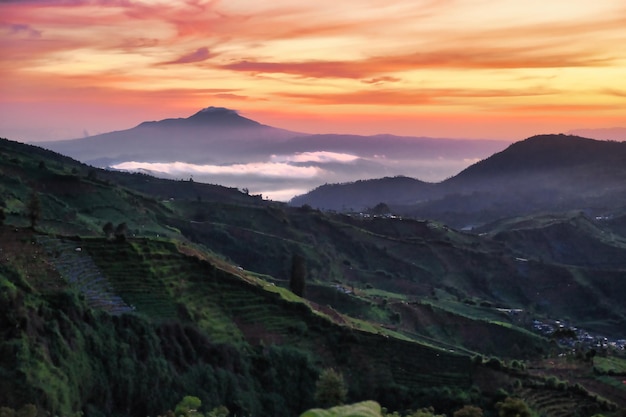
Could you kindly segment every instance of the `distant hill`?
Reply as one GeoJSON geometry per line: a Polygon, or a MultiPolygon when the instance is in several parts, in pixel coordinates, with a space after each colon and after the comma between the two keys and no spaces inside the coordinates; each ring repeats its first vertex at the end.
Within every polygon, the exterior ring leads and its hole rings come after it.
{"type": "Polygon", "coordinates": [[[592,214],[604,215],[626,207],[626,143],[602,141],[573,136],[557,135],[543,135],[529,138],[511,145],[504,150],[469,167],[453,177],[437,184],[422,184],[417,188],[404,178],[389,179],[337,185],[325,185],[290,201],[294,205],[306,204],[316,208],[339,210],[345,207],[361,210],[383,202],[392,207],[396,213],[444,221],[456,227],[463,227],[474,224],[490,222],[503,217],[508,217],[543,211],[585,210],[592,214]]]}
{"type": "Polygon", "coordinates": [[[317,188],[303,196],[298,196],[291,200],[290,204],[296,206],[307,204],[319,208],[338,211],[364,211],[382,202],[388,202],[394,204],[412,204],[418,196],[425,198],[431,195],[431,191],[435,188],[434,184],[407,177],[399,176],[397,177],[388,177],[377,179],[357,181],[353,183],[335,184],[327,184],[317,188]]]}

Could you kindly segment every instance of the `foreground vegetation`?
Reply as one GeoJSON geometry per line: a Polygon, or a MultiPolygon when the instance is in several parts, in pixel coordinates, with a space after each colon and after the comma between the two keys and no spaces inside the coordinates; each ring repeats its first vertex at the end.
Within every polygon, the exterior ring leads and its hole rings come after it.
{"type": "MultiPolygon", "coordinates": [[[[0,228],[0,405],[3,413],[105,416],[143,416],[175,413],[182,398],[195,397],[207,415],[298,415],[310,409],[374,399],[390,415],[451,414],[480,407],[487,415],[497,415],[508,397],[521,399],[534,412],[549,416],[615,414],[626,405],[622,357],[614,347],[578,345],[532,330],[532,321],[549,317],[565,318],[616,338],[624,335],[623,266],[575,264],[561,250],[559,262],[528,252],[523,235],[532,235],[535,242],[549,235],[539,225],[514,234],[515,226],[500,224],[482,236],[461,233],[435,222],[380,217],[364,219],[284,206],[222,187],[97,170],[37,148],[1,140],[2,224],[0,228]],[[342,385],[339,396],[320,396],[320,383],[333,369],[342,385]]],[[[617,253],[624,249],[623,236],[615,232],[610,239],[588,226],[586,232],[617,253]]],[[[564,214],[565,223],[587,220],[564,214]]],[[[191,405],[182,414],[197,410],[191,405]]]]}

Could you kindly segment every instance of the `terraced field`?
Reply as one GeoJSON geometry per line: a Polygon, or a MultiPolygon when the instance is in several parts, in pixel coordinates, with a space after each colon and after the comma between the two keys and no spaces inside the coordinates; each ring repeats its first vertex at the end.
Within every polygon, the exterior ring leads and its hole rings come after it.
{"type": "Polygon", "coordinates": [[[308,325],[293,312],[294,307],[302,311],[309,309],[300,303],[289,303],[274,291],[270,291],[272,284],[251,278],[247,281],[238,276],[220,269],[210,263],[182,253],[174,243],[166,240],[133,239],[127,242],[113,242],[100,239],[90,239],[82,242],[83,247],[91,254],[97,266],[107,277],[116,293],[139,313],[156,320],[181,319],[196,323],[211,336],[218,341],[242,342],[246,337],[250,342],[279,343],[285,338],[297,339],[299,333],[305,333],[308,325]]]}
{"type": "Polygon", "coordinates": [[[590,400],[583,400],[580,396],[574,397],[570,392],[563,390],[562,391],[544,388],[537,389],[524,388],[517,394],[526,401],[533,410],[546,417],[568,417],[576,415],[591,415],[598,411],[598,404],[590,400]]]}
{"type": "Polygon", "coordinates": [[[84,252],[77,242],[44,236],[39,236],[37,240],[45,249],[54,267],[70,286],[76,289],[84,296],[91,307],[104,310],[111,314],[116,315],[132,312],[134,309],[118,296],[110,281],[106,278],[90,256],[84,252]]]}
{"type": "Polygon", "coordinates": [[[113,290],[137,312],[156,320],[179,319],[194,322],[215,341],[269,345],[287,343],[313,350],[322,355],[327,355],[341,345],[341,354],[334,353],[337,364],[357,369],[359,363],[370,362],[373,373],[384,373],[396,383],[416,389],[435,386],[456,386],[465,388],[470,386],[471,362],[467,356],[379,334],[374,331],[360,331],[345,325],[332,324],[327,317],[316,313],[305,303],[285,300],[274,284],[252,277],[244,278],[223,270],[208,262],[182,253],[174,242],[163,240],[135,239],[125,242],[114,242],[101,239],[88,239],[81,242],[83,249],[92,255],[95,263],[111,283],[113,290]]]}
{"type": "Polygon", "coordinates": [[[156,250],[148,256],[141,252],[141,245],[125,242],[108,241],[103,239],[89,239],[82,242],[83,247],[93,258],[96,264],[109,280],[115,290],[136,312],[157,320],[177,319],[176,304],[167,283],[163,281],[162,276],[167,270],[160,274],[154,273],[160,269],[156,262],[167,263],[167,260],[161,259],[165,256],[156,250]]]}

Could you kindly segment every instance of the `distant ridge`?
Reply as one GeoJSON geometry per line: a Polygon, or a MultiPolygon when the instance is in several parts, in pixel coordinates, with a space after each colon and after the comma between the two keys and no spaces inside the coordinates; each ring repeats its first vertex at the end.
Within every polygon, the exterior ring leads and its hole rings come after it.
{"type": "Polygon", "coordinates": [[[366,208],[372,208],[379,202],[392,201],[397,204],[413,202],[416,195],[427,194],[434,188],[435,184],[425,182],[415,179],[401,176],[377,179],[363,180],[345,184],[327,184],[319,187],[304,195],[293,198],[289,204],[297,206],[313,203],[317,207],[322,207],[334,210],[345,211],[350,211],[354,210],[361,211],[366,208]],[[404,195],[407,200],[402,200],[404,195]]]}
{"type": "Polygon", "coordinates": [[[580,175],[573,171],[577,168],[584,169],[586,175],[591,174],[590,170],[596,170],[600,165],[605,168],[620,169],[620,164],[626,161],[626,143],[608,142],[575,136],[561,135],[539,135],[514,143],[503,151],[495,154],[490,157],[471,166],[446,182],[450,184],[457,184],[474,181],[482,177],[492,182],[504,177],[508,182],[513,177],[519,177],[523,181],[527,175],[538,175],[552,173],[559,171],[572,170],[571,174],[575,176],[580,175]]]}
{"type": "Polygon", "coordinates": [[[360,211],[382,202],[387,204],[397,213],[416,217],[436,219],[460,228],[492,221],[500,218],[544,211],[582,210],[591,213],[609,213],[613,211],[626,209],[626,142],[611,142],[566,135],[539,135],[514,143],[503,151],[472,165],[455,176],[439,183],[423,184],[417,187],[405,178],[391,178],[336,185],[325,185],[291,200],[292,205],[306,204],[314,208],[337,210],[348,208],[360,211]]]}

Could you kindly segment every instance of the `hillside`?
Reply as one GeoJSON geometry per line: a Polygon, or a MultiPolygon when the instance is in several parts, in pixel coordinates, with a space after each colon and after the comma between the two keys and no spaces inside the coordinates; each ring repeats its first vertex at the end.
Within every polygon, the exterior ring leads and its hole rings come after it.
{"type": "MultiPolygon", "coordinates": [[[[583,361],[573,362],[572,382],[551,389],[546,379],[554,372],[549,364],[536,365],[546,376],[534,375],[521,364],[562,352],[548,334],[533,329],[533,322],[565,318],[595,335],[608,335],[612,341],[626,336],[622,264],[608,265],[601,278],[593,267],[532,258],[520,261],[521,245],[489,235],[479,236],[460,233],[437,222],[377,217],[354,217],[286,206],[223,187],[95,169],[40,148],[1,139],[0,180],[4,224],[1,228],[0,306],[0,404],[16,408],[28,403],[61,416],[71,414],[140,416],[162,414],[186,395],[197,395],[208,409],[224,404],[237,415],[297,415],[314,404],[315,381],[323,369],[333,367],[345,374],[349,401],[372,399],[396,411],[430,405],[447,414],[470,402],[492,410],[503,392],[522,396],[550,417],[561,416],[552,408],[608,411],[626,403],[622,390],[608,379],[583,380],[590,366],[583,361]],[[306,286],[303,299],[289,291],[290,270],[296,253],[305,260],[306,286]],[[127,226],[107,236],[105,223],[127,226]],[[39,201],[38,215],[33,217],[33,201],[39,201]],[[540,398],[552,397],[549,407],[540,398]],[[598,392],[610,402],[592,396],[598,392]]],[[[578,349],[584,355],[588,344],[578,349]]]]}
{"type": "Polygon", "coordinates": [[[413,185],[406,186],[407,179],[392,179],[372,181],[357,184],[325,185],[309,193],[293,199],[290,204],[297,205],[306,204],[315,208],[338,210],[348,206],[359,212],[382,202],[393,208],[394,213],[413,217],[440,220],[456,228],[470,227],[494,221],[504,217],[518,216],[550,211],[581,210],[592,216],[604,216],[619,213],[626,207],[626,142],[606,142],[564,135],[546,135],[533,137],[517,143],[471,166],[445,181],[416,189],[413,185]],[[386,192],[390,187],[394,192],[386,192]]]}

